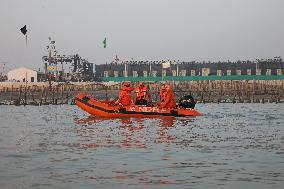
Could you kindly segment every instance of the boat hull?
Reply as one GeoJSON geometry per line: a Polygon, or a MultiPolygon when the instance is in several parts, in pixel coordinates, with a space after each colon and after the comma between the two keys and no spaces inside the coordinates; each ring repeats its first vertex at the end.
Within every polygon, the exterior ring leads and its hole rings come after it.
{"type": "Polygon", "coordinates": [[[76,96],[75,100],[75,104],[83,110],[94,116],[115,118],[116,117],[165,117],[163,116],[172,117],[198,116],[203,115],[194,109],[190,109],[176,108],[175,109],[163,108],[149,106],[145,106],[133,105],[125,107],[120,106],[116,106],[110,105],[110,103],[106,101],[100,101],[96,100],[92,97],[84,93],[81,93],[76,96]]]}

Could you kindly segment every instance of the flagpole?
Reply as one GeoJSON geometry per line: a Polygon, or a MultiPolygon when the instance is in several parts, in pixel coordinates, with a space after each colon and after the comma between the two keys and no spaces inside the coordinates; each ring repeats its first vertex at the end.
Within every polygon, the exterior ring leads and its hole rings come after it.
{"type": "Polygon", "coordinates": [[[26,47],[27,45],[27,36],[28,34],[25,35],[26,41],[26,47]]]}
{"type": "Polygon", "coordinates": [[[26,24],[24,27],[20,28],[21,33],[25,36],[26,42],[26,47],[27,45],[27,31],[26,24]]]}

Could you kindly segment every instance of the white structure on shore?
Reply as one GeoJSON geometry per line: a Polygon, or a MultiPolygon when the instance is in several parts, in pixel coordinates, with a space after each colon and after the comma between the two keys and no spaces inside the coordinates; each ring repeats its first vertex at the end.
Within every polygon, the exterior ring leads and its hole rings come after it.
{"type": "Polygon", "coordinates": [[[20,68],[19,68],[12,70],[8,72],[8,81],[25,82],[37,82],[38,80],[38,75],[37,71],[32,70],[27,68],[22,67],[20,68]]]}

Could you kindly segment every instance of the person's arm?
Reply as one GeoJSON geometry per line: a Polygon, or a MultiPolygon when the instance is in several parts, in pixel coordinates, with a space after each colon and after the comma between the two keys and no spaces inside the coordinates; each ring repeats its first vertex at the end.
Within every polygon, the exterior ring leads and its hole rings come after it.
{"type": "Polygon", "coordinates": [[[168,94],[167,92],[166,97],[164,102],[161,102],[161,107],[163,108],[170,102],[171,98],[172,95],[169,93],[168,94]]]}
{"type": "Polygon", "coordinates": [[[120,92],[119,94],[119,98],[118,99],[115,103],[115,104],[119,104],[121,101],[124,95],[123,92],[120,92]]]}

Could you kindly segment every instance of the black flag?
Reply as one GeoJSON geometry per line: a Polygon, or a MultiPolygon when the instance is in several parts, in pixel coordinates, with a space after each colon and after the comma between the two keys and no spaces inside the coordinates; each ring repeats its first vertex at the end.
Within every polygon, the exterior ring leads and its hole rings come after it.
{"type": "Polygon", "coordinates": [[[25,34],[26,43],[26,47],[27,45],[27,37],[28,39],[27,34],[27,30],[26,25],[19,30],[21,31],[24,36],[25,34]]]}
{"type": "Polygon", "coordinates": [[[20,29],[23,34],[26,35],[27,32],[26,25],[20,29]]]}

